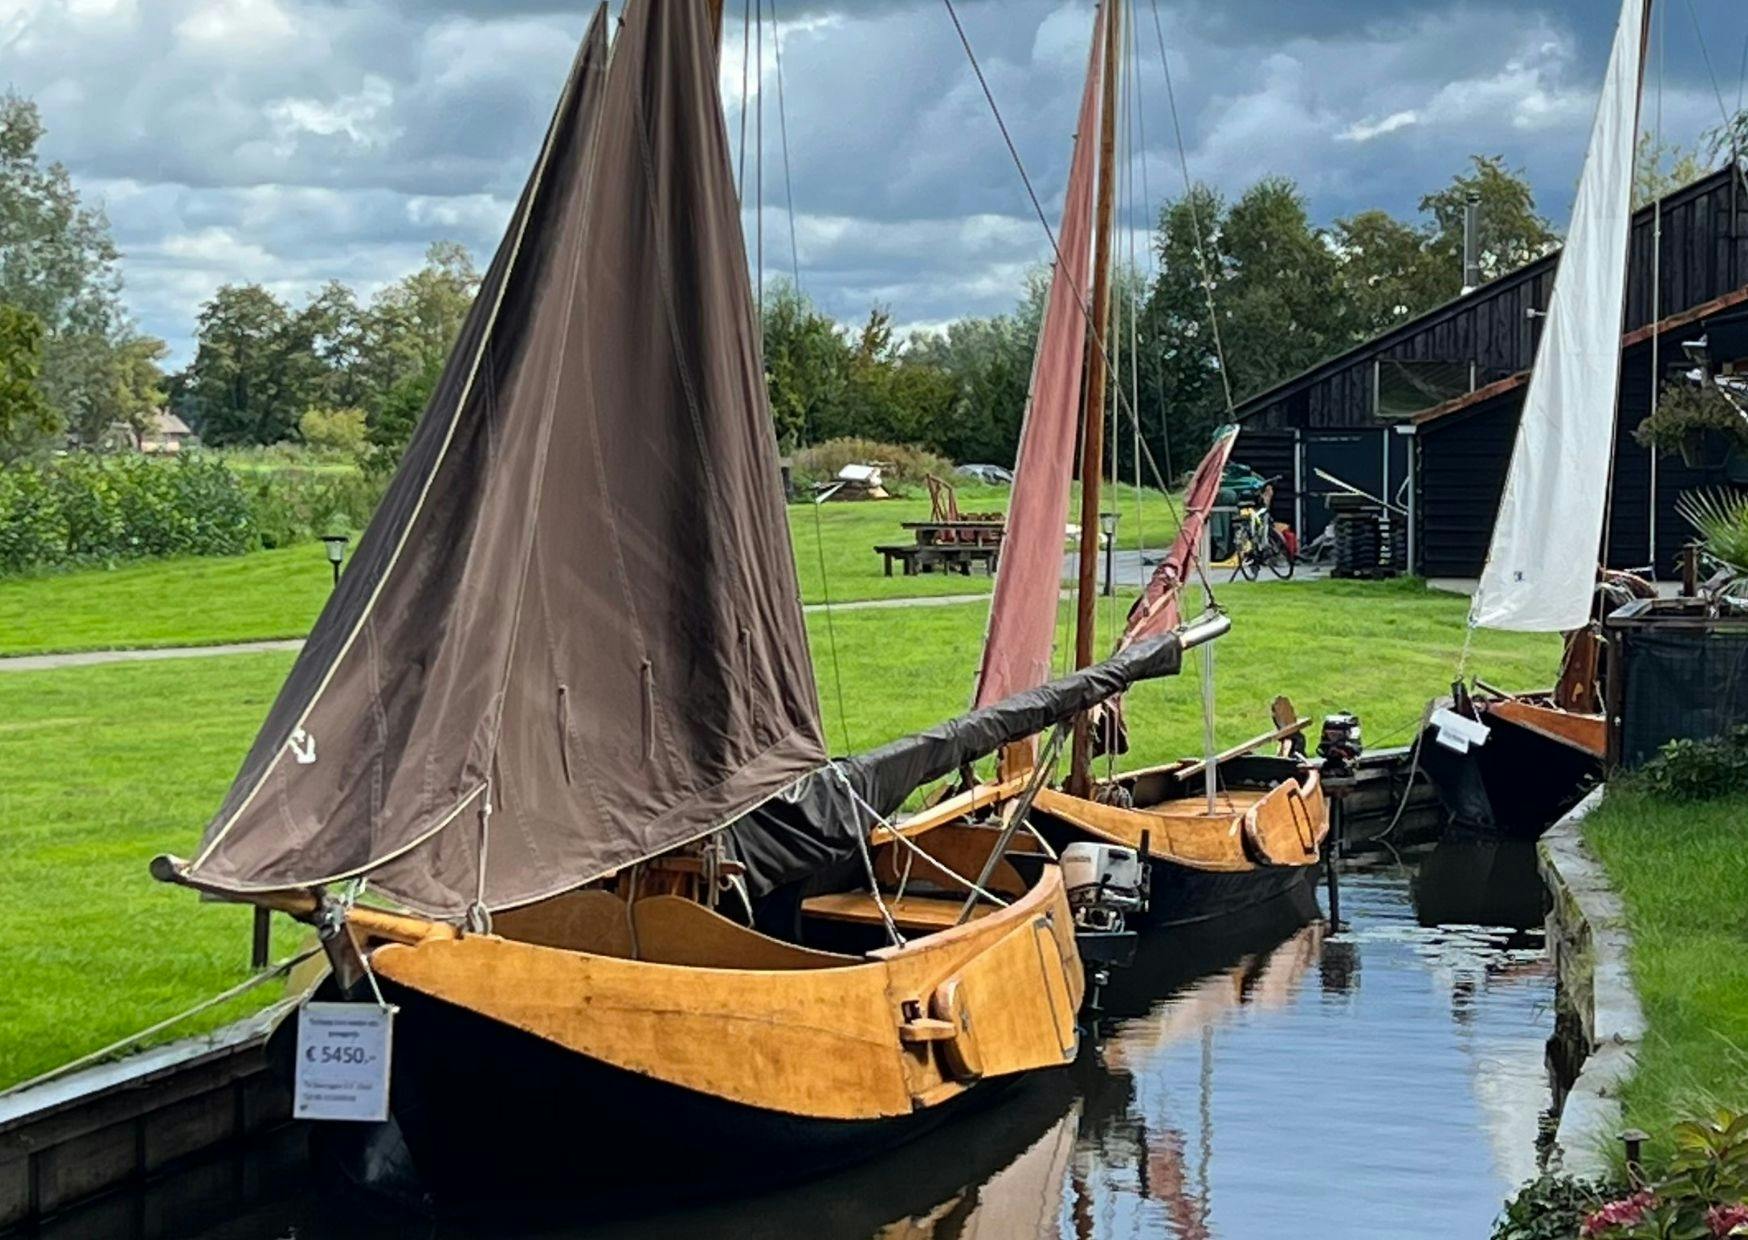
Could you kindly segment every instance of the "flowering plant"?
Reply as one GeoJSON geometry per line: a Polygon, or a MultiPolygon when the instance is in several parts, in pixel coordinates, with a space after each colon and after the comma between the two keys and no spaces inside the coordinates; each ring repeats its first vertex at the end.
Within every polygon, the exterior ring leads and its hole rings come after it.
{"type": "Polygon", "coordinates": [[[1727,1237],[1748,1237],[1748,1116],[1719,1112],[1711,1121],[1679,1123],[1672,1132],[1675,1149],[1666,1177],[1627,1196],[1605,1204],[1586,1217],[1579,1234],[1587,1240],[1722,1240],[1727,1237]]]}

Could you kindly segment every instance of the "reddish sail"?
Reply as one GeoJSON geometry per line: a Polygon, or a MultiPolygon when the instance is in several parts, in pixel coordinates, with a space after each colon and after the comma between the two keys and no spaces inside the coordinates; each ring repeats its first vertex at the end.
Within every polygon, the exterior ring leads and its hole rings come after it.
{"type": "Polygon", "coordinates": [[[1065,521],[1077,436],[1087,331],[1085,305],[1091,267],[1092,211],[1106,6],[1101,6],[1096,20],[1058,244],[1060,252],[1043,318],[1033,372],[1031,398],[1022,431],[1011,503],[975,699],[980,708],[1040,686],[1050,679],[1053,634],[1060,592],[1065,521]]]}
{"type": "Polygon", "coordinates": [[[1213,445],[1200,463],[1187,489],[1183,517],[1179,532],[1164,560],[1156,568],[1141,599],[1131,611],[1118,649],[1126,648],[1144,638],[1175,630],[1181,622],[1181,592],[1195,565],[1202,534],[1218,496],[1224,471],[1231,455],[1238,432],[1237,426],[1227,426],[1216,433],[1213,445]]]}

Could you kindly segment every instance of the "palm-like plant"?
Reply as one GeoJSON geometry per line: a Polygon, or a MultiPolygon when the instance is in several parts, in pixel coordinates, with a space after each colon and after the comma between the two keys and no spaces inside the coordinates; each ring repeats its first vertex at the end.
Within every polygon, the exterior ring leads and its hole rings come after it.
{"type": "Polygon", "coordinates": [[[1706,554],[1737,577],[1748,577],[1748,494],[1722,489],[1687,491],[1677,501],[1677,511],[1701,536],[1706,554]]]}

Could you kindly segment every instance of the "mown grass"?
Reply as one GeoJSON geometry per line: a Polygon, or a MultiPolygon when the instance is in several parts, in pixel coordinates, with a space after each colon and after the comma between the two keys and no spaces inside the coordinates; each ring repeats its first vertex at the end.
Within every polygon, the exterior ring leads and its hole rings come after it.
{"type": "MultiPolygon", "coordinates": [[[[137,664],[0,675],[0,908],[0,962],[0,1087],[38,1073],[153,1023],[246,976],[249,914],[152,883],[144,867],[155,852],[189,853],[227,786],[291,662],[290,655],[262,654],[163,664],[137,664]]],[[[1217,651],[1218,733],[1227,743],[1261,731],[1274,693],[1287,692],[1304,714],[1356,709],[1376,744],[1401,735],[1453,672],[1462,637],[1463,599],[1427,593],[1414,584],[1328,583],[1237,585],[1220,591],[1236,623],[1217,651]]],[[[851,612],[809,617],[816,666],[832,749],[863,749],[961,711],[969,699],[987,608],[972,604],[851,612]],[[839,714],[837,680],[849,710],[839,714]]],[[[1129,703],[1136,764],[1200,750],[1197,665],[1193,657],[1185,675],[1137,689],[1129,703]]],[[[1548,680],[1558,649],[1549,639],[1482,635],[1471,662],[1491,678],[1513,686],[1548,680]]],[[[1101,606],[1102,648],[1128,600],[1101,606]]],[[[282,926],[277,940],[281,955],[302,939],[296,927],[282,926]]],[[[239,1013],[235,1006],[202,1022],[210,1027],[239,1013]]]]}
{"type": "Polygon", "coordinates": [[[1659,1161],[1670,1152],[1669,1129],[1680,1120],[1704,1118],[1720,1107],[1748,1113],[1748,866],[1743,865],[1745,832],[1748,828],[1748,794],[1699,803],[1661,802],[1628,787],[1615,787],[1583,828],[1626,903],[1633,940],[1632,970],[1649,1024],[1643,1050],[1623,1099],[1628,1123],[1653,1135],[1652,1154],[1659,1161]]]}
{"type": "MultiPolygon", "coordinates": [[[[305,635],[328,597],[331,578],[323,546],[312,544],[239,557],[179,559],[0,581],[0,657],[54,652],[212,644],[293,638],[305,635]]],[[[992,581],[985,573],[885,577],[874,545],[912,541],[900,522],[928,519],[927,496],[876,502],[791,505],[789,517],[803,600],[810,603],[988,594],[992,581]]],[[[1142,490],[1138,517],[1135,488],[1122,488],[1118,546],[1164,546],[1176,524],[1163,494],[1142,490]]],[[[966,487],[959,494],[963,511],[993,511],[1007,507],[1006,488],[966,487]]]]}

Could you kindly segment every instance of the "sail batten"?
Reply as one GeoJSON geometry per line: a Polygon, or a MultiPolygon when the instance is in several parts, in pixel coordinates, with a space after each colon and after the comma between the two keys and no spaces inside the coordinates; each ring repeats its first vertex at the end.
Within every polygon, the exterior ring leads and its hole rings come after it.
{"type": "Polygon", "coordinates": [[[1023,423],[1011,500],[974,701],[980,708],[1044,684],[1049,679],[1057,603],[1061,587],[1063,541],[1077,433],[1087,335],[1086,295],[1091,267],[1093,194],[1107,5],[1100,4],[1096,18],[1052,277],[1035,356],[1030,398],[1023,423]]]}
{"type": "Polygon", "coordinates": [[[1624,0],[1565,246],[1558,269],[1487,558],[1469,617],[1472,626],[1521,631],[1567,631],[1583,627],[1590,615],[1604,528],[1620,380],[1620,339],[1624,314],[1637,113],[1648,0],[1624,0]]]}
{"type": "Polygon", "coordinates": [[[608,64],[604,9],[587,36],[538,165],[405,461],[252,749],[189,875],[214,889],[243,893],[307,885],[368,872],[374,888],[427,915],[457,919],[474,903],[501,909],[589,881],[717,830],[826,762],[758,352],[756,321],[716,84],[715,35],[701,6],[631,0],[608,64]]]}

